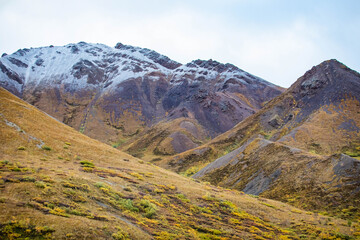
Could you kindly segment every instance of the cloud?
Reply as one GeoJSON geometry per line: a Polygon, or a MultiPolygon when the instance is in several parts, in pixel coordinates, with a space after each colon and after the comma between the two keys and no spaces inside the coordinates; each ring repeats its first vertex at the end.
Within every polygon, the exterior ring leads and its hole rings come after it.
{"type": "Polygon", "coordinates": [[[251,72],[279,85],[288,87],[293,82],[312,66],[326,59],[322,59],[323,56],[322,49],[318,47],[318,43],[322,42],[321,29],[318,27],[307,23],[301,19],[297,19],[280,28],[262,29],[248,29],[244,25],[244,31],[235,35],[229,45],[237,47],[227,54],[233,62],[251,72]]]}
{"type": "Polygon", "coordinates": [[[249,72],[281,86],[287,87],[314,65],[330,58],[337,58],[352,67],[358,67],[359,57],[354,53],[360,51],[358,39],[360,35],[357,29],[360,17],[355,14],[344,15],[347,11],[336,11],[344,5],[335,6],[333,2],[329,3],[320,1],[308,8],[309,2],[293,4],[279,0],[270,3],[264,0],[252,1],[245,0],[239,1],[232,0],[222,1],[175,1],[156,0],[152,1],[131,0],[114,1],[110,0],[99,1],[85,0],[70,1],[24,0],[0,1],[0,31],[4,33],[0,41],[0,50],[10,53],[20,48],[59,45],[82,41],[103,43],[112,46],[118,42],[153,49],[181,63],[186,63],[195,59],[214,59],[219,61],[232,63],[249,72]]]}

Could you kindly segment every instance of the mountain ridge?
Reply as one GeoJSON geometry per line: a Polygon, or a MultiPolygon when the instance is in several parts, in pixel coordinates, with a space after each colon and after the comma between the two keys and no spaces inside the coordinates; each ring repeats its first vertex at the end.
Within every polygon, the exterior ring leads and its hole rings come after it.
{"type": "MultiPolygon", "coordinates": [[[[60,47],[53,46],[33,49],[21,49],[14,53],[0,58],[0,85],[63,122],[92,137],[117,147],[122,142],[129,141],[143,131],[151,131],[151,127],[163,121],[173,121],[178,118],[185,117],[199,125],[208,137],[213,137],[227,130],[246,117],[260,109],[262,104],[283,91],[283,89],[250,74],[230,64],[224,64],[211,60],[196,60],[184,65],[172,60],[167,57],[149,49],[130,46],[119,43],[113,48],[100,44],[90,44],[82,42],[75,44],[70,44],[60,47]]],[[[192,146],[203,139],[193,139],[192,146]]],[[[173,152],[173,146],[169,145],[167,152],[173,152]]]]}

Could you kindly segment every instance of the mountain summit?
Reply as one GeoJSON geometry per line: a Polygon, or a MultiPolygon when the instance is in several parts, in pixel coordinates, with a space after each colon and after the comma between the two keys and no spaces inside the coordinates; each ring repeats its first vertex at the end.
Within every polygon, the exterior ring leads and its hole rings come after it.
{"type": "Polygon", "coordinates": [[[359,100],[360,96],[360,84],[359,80],[360,74],[350,69],[340,62],[332,58],[331,60],[325,61],[309,70],[290,87],[289,90],[295,98],[300,99],[301,97],[303,104],[308,104],[316,108],[322,105],[334,103],[340,101],[345,98],[351,96],[355,97],[359,100]]]}

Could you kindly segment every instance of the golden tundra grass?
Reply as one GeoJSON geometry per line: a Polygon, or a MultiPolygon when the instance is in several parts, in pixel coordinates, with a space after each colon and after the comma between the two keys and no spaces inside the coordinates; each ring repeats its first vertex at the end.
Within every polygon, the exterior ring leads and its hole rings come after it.
{"type": "Polygon", "coordinates": [[[346,239],[344,235],[351,235],[357,231],[358,224],[354,223],[349,227],[346,221],[302,211],[280,202],[249,196],[240,192],[212,186],[206,183],[198,182],[144,162],[88,137],[57,121],[2,89],[0,89],[0,234],[3,239],[15,239],[22,236],[31,236],[38,239],[214,239],[300,239],[299,235],[309,239],[317,239],[319,235],[329,239],[346,239]],[[42,141],[47,148],[35,146],[42,141]]]}

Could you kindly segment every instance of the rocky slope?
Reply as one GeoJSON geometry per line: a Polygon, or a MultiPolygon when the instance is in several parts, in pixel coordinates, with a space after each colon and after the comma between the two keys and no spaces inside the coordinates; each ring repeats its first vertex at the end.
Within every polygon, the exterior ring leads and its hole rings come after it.
{"type": "Polygon", "coordinates": [[[212,186],[180,176],[172,172],[153,166],[84,135],[54,119],[1,88],[0,90],[0,239],[171,239],[316,239],[320,236],[326,239],[349,239],[360,231],[359,224],[353,223],[351,229],[345,221],[303,211],[283,203],[262,198],[255,198],[239,192],[212,186]]]}
{"type": "MultiPolygon", "coordinates": [[[[53,46],[33,49],[22,49],[13,54],[4,56],[0,60],[0,85],[30,103],[34,105],[63,122],[89,136],[110,144],[117,146],[162,121],[172,121],[178,118],[187,118],[198,124],[207,135],[213,137],[228,130],[240,121],[257,111],[263,103],[281,93],[282,89],[248,73],[230,64],[222,64],[212,60],[206,61],[196,60],[184,65],[176,62],[152,50],[124,45],[119,43],[113,48],[100,44],[92,44],[81,42],[60,47],[53,46]]],[[[175,146],[171,146],[166,152],[174,152],[175,146]]],[[[196,139],[192,146],[203,139],[196,139]]]]}
{"type": "Polygon", "coordinates": [[[348,214],[357,215],[359,210],[360,168],[360,74],[348,68],[337,60],[330,60],[324,62],[308,71],[291,86],[288,90],[265,105],[260,111],[244,120],[229,131],[219,136],[207,144],[159,162],[160,165],[182,172],[190,171],[195,172],[200,170],[194,177],[207,180],[225,187],[232,187],[249,193],[258,194],[290,202],[299,206],[310,209],[327,209],[336,214],[348,214]],[[353,212],[349,214],[346,209],[351,206],[353,212]]]}

